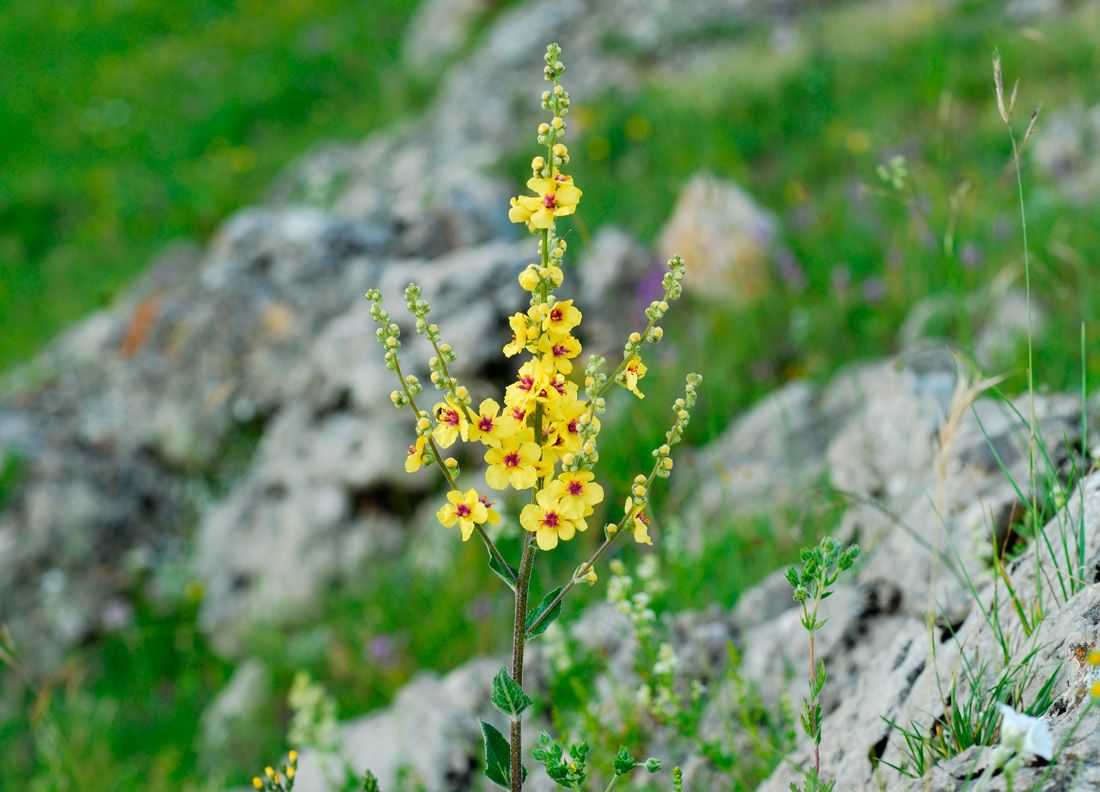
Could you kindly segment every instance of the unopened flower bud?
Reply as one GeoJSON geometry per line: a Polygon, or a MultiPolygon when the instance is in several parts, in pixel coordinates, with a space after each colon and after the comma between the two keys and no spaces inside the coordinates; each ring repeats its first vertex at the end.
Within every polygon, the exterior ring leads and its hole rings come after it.
{"type": "Polygon", "coordinates": [[[547,135],[550,129],[550,125],[544,122],[540,124],[538,128],[538,133],[541,135],[547,135]]]}
{"type": "Polygon", "coordinates": [[[592,442],[588,442],[582,447],[582,451],[584,454],[589,456],[595,453],[595,446],[592,442]]]}
{"type": "Polygon", "coordinates": [[[551,92],[548,90],[542,92],[542,100],[545,101],[549,101],[551,97],[551,92]]]}
{"type": "Polygon", "coordinates": [[[566,453],[568,454],[563,455],[562,460],[563,465],[567,466],[571,466],[575,463],[576,459],[575,455],[571,453],[566,453]]]}
{"type": "Polygon", "coordinates": [[[646,488],[641,485],[637,485],[632,488],[632,492],[635,497],[639,498],[643,498],[646,494],[646,488]]]}
{"type": "Polygon", "coordinates": [[[582,425],[587,425],[591,423],[592,419],[590,414],[586,412],[579,417],[578,422],[582,425]]]}
{"type": "Polygon", "coordinates": [[[564,87],[560,85],[555,85],[554,89],[554,94],[559,96],[564,93],[564,87]]]}
{"type": "Polygon", "coordinates": [[[452,470],[458,466],[458,462],[454,457],[449,457],[443,462],[447,468],[452,470]]]}
{"type": "Polygon", "coordinates": [[[689,413],[685,410],[680,410],[677,414],[677,418],[681,421],[686,421],[689,417],[689,413]]]}
{"type": "Polygon", "coordinates": [[[671,457],[664,457],[661,462],[662,467],[666,470],[671,470],[674,464],[671,457]]]}
{"type": "Polygon", "coordinates": [[[441,353],[445,354],[450,352],[451,348],[449,344],[443,343],[439,348],[441,353]]]}
{"type": "Polygon", "coordinates": [[[399,403],[402,395],[399,391],[393,390],[390,395],[391,400],[395,405],[399,403]]]}
{"type": "Polygon", "coordinates": [[[416,426],[417,430],[422,432],[427,430],[431,426],[429,419],[422,417],[418,421],[416,426]]]}
{"type": "Polygon", "coordinates": [[[552,119],[551,126],[556,130],[560,130],[563,126],[564,123],[561,117],[556,116],[552,119]]]}
{"type": "Polygon", "coordinates": [[[532,160],[531,165],[532,170],[536,171],[540,171],[545,165],[545,160],[542,156],[537,156],[532,160]]]}
{"type": "Polygon", "coordinates": [[[435,369],[439,364],[439,359],[436,355],[429,358],[429,367],[435,369]]]}
{"type": "Polygon", "coordinates": [[[568,155],[568,150],[565,144],[559,143],[554,146],[552,150],[554,155],[560,157],[564,157],[568,155]]]}
{"type": "Polygon", "coordinates": [[[635,484],[644,484],[646,478],[643,474],[639,474],[633,480],[635,484]]]}
{"type": "Polygon", "coordinates": [[[640,334],[636,332],[632,332],[629,337],[629,340],[632,344],[636,344],[640,342],[641,338],[640,334]]]}
{"type": "Polygon", "coordinates": [[[660,446],[658,450],[661,455],[664,456],[669,454],[671,450],[669,445],[665,444],[660,446]]]}
{"type": "Polygon", "coordinates": [[[612,536],[616,534],[618,530],[617,524],[612,523],[608,523],[605,527],[605,532],[608,536],[612,536]]]}
{"type": "Polygon", "coordinates": [[[455,394],[460,400],[464,400],[468,395],[468,389],[464,386],[460,386],[455,389],[455,394]]]}

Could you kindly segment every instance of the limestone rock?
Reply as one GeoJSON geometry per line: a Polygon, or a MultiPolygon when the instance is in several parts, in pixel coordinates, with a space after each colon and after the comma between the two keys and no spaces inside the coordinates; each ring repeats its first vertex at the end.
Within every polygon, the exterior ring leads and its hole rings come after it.
{"type": "Polygon", "coordinates": [[[679,254],[687,264],[684,281],[685,290],[703,299],[750,304],[769,288],[771,255],[777,239],[778,223],[774,216],[762,208],[743,190],[736,185],[722,181],[707,173],[700,173],[691,178],[681,192],[671,218],[659,234],[659,248],[666,259],[679,254]]]}

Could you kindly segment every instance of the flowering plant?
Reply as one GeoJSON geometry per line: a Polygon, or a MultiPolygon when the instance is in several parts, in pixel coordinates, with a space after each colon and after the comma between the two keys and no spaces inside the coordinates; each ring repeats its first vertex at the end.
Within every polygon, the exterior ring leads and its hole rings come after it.
{"type": "MultiPolygon", "coordinates": [[[[553,292],[564,282],[563,258],[568,246],[555,224],[575,212],[583,193],[563,170],[570,158],[565,144],[570,98],[560,81],[564,71],[560,47],[552,43],[546,50],[544,74],[551,87],[542,93],[542,107],[552,113],[551,121],[538,125],[537,140],[546,153],[533,159],[527,188],[534,194],[513,198],[508,214],[513,223],[523,223],[538,240],[538,260],[519,274],[519,285],[530,294],[530,307],[508,319],[513,339],[502,348],[505,356],[525,358],[500,401],[489,397],[477,402],[448,370],[457,357],[428,317],[431,309],[417,285],[409,284],[404,296],[417,330],[432,344],[435,354],[429,361],[432,383],[442,395],[428,412],[417,402],[424,388],[416,376],[404,372],[400,358],[401,330],[383,306],[378,289],[366,294],[388,368],[396,373],[401,387],[390,395],[396,407],[413,410],[417,435],[404,464],[409,473],[435,464],[451,490],[436,516],[445,528],[459,527],[464,542],[476,535],[488,550],[490,567],[515,593],[512,669],[501,669],[493,681],[492,704],[510,717],[509,738],[487,722],[480,722],[486,745],[486,776],[500,786],[518,792],[523,783],[521,714],[532,702],[522,689],[524,651],[527,640],[542,633],[561,613],[563,599],[579,582],[595,583],[595,565],[621,533],[629,533],[637,543],[652,544],[645,510],[653,480],[668,477],[672,468],[671,449],[682,437],[702,377],[688,374],[684,397],[673,403],[675,418],[648,471],[635,476],[619,520],[604,525],[602,543],[564,584],[546,593],[534,607],[528,607],[532,568],[538,551],[548,552],[589,529],[589,520],[606,496],[594,473],[606,393],[615,383],[642,399],[639,385],[647,370],[640,357],[643,344],[660,342],[663,332],[657,323],[680,294],[685,263],[673,257],[662,283],[664,295],[646,308],[647,326],[629,335],[620,361],[608,375],[604,357],[591,355],[579,384],[569,379],[582,348],[576,334],[583,315],[572,300],[559,300],[553,292]],[[523,541],[518,565],[509,564],[486,528],[504,521],[488,493],[509,489],[530,491],[530,500],[517,515],[523,541]],[[442,453],[459,441],[482,444],[487,489],[459,486],[459,461],[442,453]]],[[[547,736],[535,756],[557,782],[575,788],[581,773],[578,756],[564,763],[547,736]]],[[[639,765],[624,752],[614,762],[615,779],[639,765]]],[[[660,764],[652,759],[644,764],[653,773],[660,764]]]]}

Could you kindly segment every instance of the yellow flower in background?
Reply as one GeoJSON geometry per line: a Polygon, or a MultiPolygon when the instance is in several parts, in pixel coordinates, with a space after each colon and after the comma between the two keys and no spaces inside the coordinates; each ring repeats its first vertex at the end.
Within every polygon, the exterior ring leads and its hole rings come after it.
{"type": "Polygon", "coordinates": [[[509,485],[518,490],[534,487],[538,476],[537,464],[540,458],[540,447],[534,442],[520,442],[518,438],[506,438],[499,447],[491,448],[485,453],[484,461],[490,465],[485,474],[486,481],[491,488],[498,490],[506,489],[509,485]]]}
{"type": "Polygon", "coordinates": [[[520,515],[521,525],[528,531],[535,533],[538,546],[544,551],[554,549],[560,541],[567,541],[574,536],[579,526],[563,512],[559,498],[564,489],[560,482],[555,481],[536,494],[536,503],[526,505],[520,515]]]}
{"type": "Polygon", "coordinates": [[[635,506],[632,497],[627,497],[624,507],[625,513],[631,517],[631,524],[626,527],[633,532],[634,539],[637,543],[642,544],[652,545],[652,541],[648,534],[648,529],[649,521],[642,512],[645,505],[635,506]]]}
{"type": "Polygon", "coordinates": [[[638,381],[646,375],[647,368],[641,361],[640,357],[635,355],[628,363],[622,375],[625,387],[633,393],[640,399],[644,399],[644,395],[637,388],[638,381]]]}
{"type": "Polygon", "coordinates": [[[474,489],[470,489],[464,494],[456,490],[450,491],[447,496],[448,504],[444,505],[437,513],[437,517],[444,527],[451,527],[457,522],[461,530],[463,541],[467,541],[472,534],[476,524],[484,523],[489,517],[488,510],[474,489]]]}
{"type": "Polygon", "coordinates": [[[574,186],[572,177],[558,174],[551,178],[532,178],[527,183],[528,188],[537,194],[534,196],[521,196],[512,199],[508,217],[512,223],[525,222],[532,231],[551,228],[556,218],[573,214],[583,192],[574,186]]]}

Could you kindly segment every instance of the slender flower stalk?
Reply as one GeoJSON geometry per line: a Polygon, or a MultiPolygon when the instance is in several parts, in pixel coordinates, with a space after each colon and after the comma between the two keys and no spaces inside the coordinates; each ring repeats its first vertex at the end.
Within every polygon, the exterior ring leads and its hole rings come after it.
{"type": "MultiPolygon", "coordinates": [[[[511,667],[494,677],[492,703],[510,718],[508,738],[489,723],[481,722],[486,748],[486,776],[501,788],[520,792],[524,781],[522,712],[533,702],[522,690],[525,645],[560,615],[565,596],[580,582],[595,583],[595,566],[621,533],[630,533],[638,544],[652,544],[646,513],[650,488],[657,478],[667,478],[673,466],[670,448],[682,439],[702,377],[688,374],[684,396],[673,404],[675,419],[661,446],[653,451],[653,468],[633,480],[620,520],[605,525],[603,542],[564,584],[545,594],[532,608],[530,601],[532,573],[540,551],[549,552],[587,530],[589,521],[605,495],[592,470],[599,458],[598,444],[606,393],[613,383],[643,399],[639,384],[648,371],[640,353],[644,342],[659,343],[664,333],[656,324],[680,294],[685,262],[674,256],[663,279],[664,296],[646,308],[647,326],[627,338],[622,358],[609,375],[603,372],[605,359],[591,355],[580,384],[569,381],[582,347],[574,332],[584,317],[572,300],[560,300],[554,293],[564,280],[562,261],[568,247],[557,229],[557,222],[574,214],[584,193],[563,169],[570,161],[565,143],[570,99],[560,80],[565,70],[558,45],[547,47],[544,74],[551,87],[542,94],[542,105],[552,116],[538,127],[537,141],[546,154],[533,158],[527,187],[533,194],[513,198],[507,215],[513,222],[525,224],[538,241],[538,260],[519,274],[519,285],[531,295],[528,309],[509,318],[513,339],[502,350],[507,357],[526,356],[500,401],[486,397],[475,408],[472,394],[453,377],[450,365],[457,357],[429,316],[432,308],[414,283],[405,288],[406,307],[415,319],[416,331],[431,343],[430,380],[443,397],[429,412],[417,405],[423,387],[415,376],[403,373],[399,357],[401,330],[382,305],[382,294],[373,289],[367,293],[387,367],[396,373],[401,387],[390,395],[395,407],[413,410],[416,436],[404,465],[410,473],[432,464],[440,470],[450,490],[436,515],[444,528],[460,530],[463,542],[477,534],[489,552],[489,565],[515,593],[511,667]],[[485,484],[491,491],[530,490],[529,501],[519,514],[518,527],[523,538],[518,567],[508,564],[486,527],[504,522],[485,493],[459,485],[461,471],[456,457],[444,457],[444,450],[460,442],[484,446],[485,484]]],[[[581,778],[587,746],[574,746],[574,760],[560,767],[547,740],[534,754],[550,773],[581,778]]],[[[617,757],[612,785],[638,765],[623,749],[617,757]]],[[[655,773],[661,763],[651,758],[644,765],[655,773]]]]}

